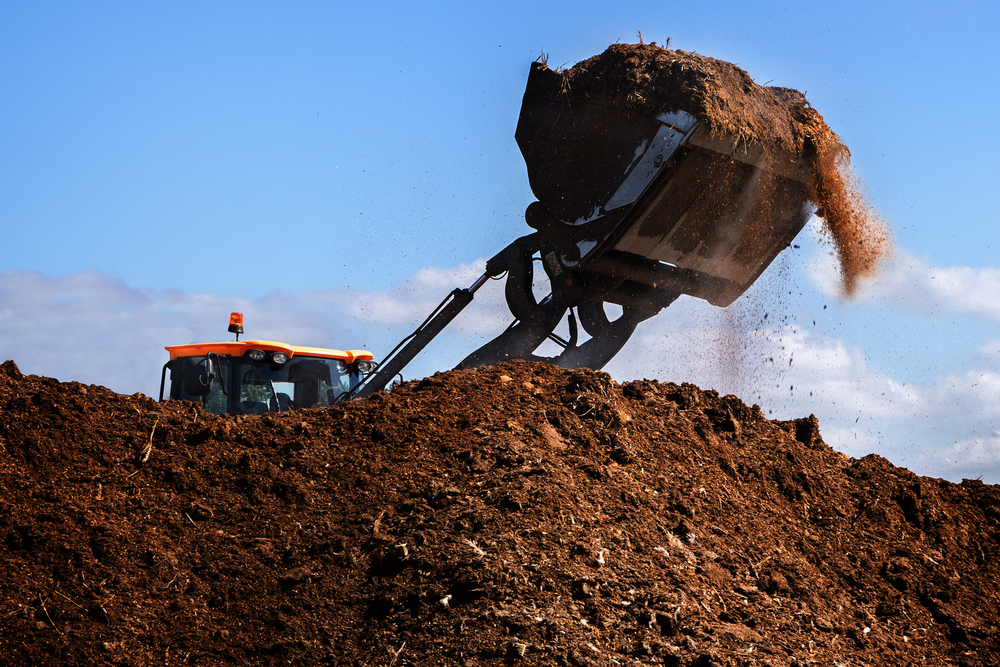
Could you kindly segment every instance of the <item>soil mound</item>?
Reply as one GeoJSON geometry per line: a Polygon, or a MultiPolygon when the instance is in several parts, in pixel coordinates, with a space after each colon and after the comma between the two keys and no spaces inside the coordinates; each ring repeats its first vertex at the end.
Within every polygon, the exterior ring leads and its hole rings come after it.
{"type": "Polygon", "coordinates": [[[849,171],[850,152],[801,93],[790,88],[759,86],[746,71],[731,63],[693,53],[644,43],[611,45],[606,51],[562,71],[561,94],[566,104],[596,96],[620,107],[644,115],[664,111],[686,110],[707,124],[713,135],[731,141],[734,146],[759,146],[774,159],[793,160],[807,164],[811,173],[808,191],[836,246],[846,293],[853,294],[861,277],[871,275],[892,249],[887,226],[872,210],[849,171]]]}
{"type": "Polygon", "coordinates": [[[194,404],[120,395],[103,388],[21,374],[11,361],[0,369],[0,653],[9,665],[215,665],[230,664],[431,665],[508,665],[999,664],[1000,488],[976,482],[951,483],[917,476],[874,455],[853,461],[824,445],[815,417],[778,423],[733,397],[653,380],[616,384],[604,373],[522,362],[444,373],[344,406],[236,419],[209,415],[194,404]]]}

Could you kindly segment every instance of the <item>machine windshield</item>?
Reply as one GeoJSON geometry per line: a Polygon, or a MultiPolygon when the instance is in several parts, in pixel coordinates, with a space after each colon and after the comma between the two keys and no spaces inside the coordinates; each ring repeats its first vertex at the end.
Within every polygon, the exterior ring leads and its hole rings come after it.
{"type": "Polygon", "coordinates": [[[204,357],[183,358],[178,365],[171,367],[171,398],[179,398],[203,403],[207,411],[217,414],[253,415],[334,404],[341,394],[350,390],[360,379],[358,369],[339,360],[317,357],[297,356],[281,365],[268,360],[253,361],[246,357],[240,358],[211,354],[204,357]]]}
{"type": "Polygon", "coordinates": [[[262,414],[266,412],[278,412],[307,407],[332,405],[340,395],[351,388],[351,377],[347,367],[341,361],[321,358],[296,357],[284,364],[273,364],[265,362],[239,361],[239,393],[235,408],[238,414],[262,414]]]}

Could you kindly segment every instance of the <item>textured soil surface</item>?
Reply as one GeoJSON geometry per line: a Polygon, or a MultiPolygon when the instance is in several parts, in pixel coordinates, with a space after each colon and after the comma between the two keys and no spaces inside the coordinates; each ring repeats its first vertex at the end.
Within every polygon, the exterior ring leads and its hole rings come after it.
{"type": "Polygon", "coordinates": [[[606,374],[523,362],[445,373],[345,406],[237,419],[210,415],[194,404],[120,395],[101,387],[20,374],[11,361],[0,368],[0,656],[7,665],[575,665],[993,665],[1000,650],[1000,488],[919,477],[876,456],[852,460],[826,446],[815,418],[778,423],[732,396],[651,380],[616,385],[606,374]]]}

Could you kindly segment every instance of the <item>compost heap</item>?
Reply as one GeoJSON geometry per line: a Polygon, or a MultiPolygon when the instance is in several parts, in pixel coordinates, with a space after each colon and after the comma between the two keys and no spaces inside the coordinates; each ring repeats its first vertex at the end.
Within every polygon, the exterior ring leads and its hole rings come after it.
{"type": "Polygon", "coordinates": [[[769,421],[758,407],[691,386],[643,380],[617,385],[605,373],[524,362],[445,373],[342,406],[236,419],[208,414],[197,404],[116,394],[102,387],[20,374],[12,361],[0,366],[0,652],[6,665],[538,665],[609,666],[614,665],[999,664],[1000,488],[969,480],[959,484],[915,475],[875,455],[853,460],[824,445],[816,420],[769,421]]]}
{"type": "Polygon", "coordinates": [[[849,169],[849,151],[800,92],[788,88],[757,85],[745,71],[731,63],[680,50],[671,50],[652,44],[634,44],[614,44],[604,52],[562,71],[561,100],[570,108],[578,100],[596,97],[631,112],[646,115],[682,109],[706,123],[712,135],[730,141],[735,148],[759,147],[774,160],[787,160],[807,164],[811,174],[807,192],[835,245],[845,291],[850,296],[856,289],[860,278],[874,274],[881,261],[892,252],[887,225],[871,209],[849,169]]]}

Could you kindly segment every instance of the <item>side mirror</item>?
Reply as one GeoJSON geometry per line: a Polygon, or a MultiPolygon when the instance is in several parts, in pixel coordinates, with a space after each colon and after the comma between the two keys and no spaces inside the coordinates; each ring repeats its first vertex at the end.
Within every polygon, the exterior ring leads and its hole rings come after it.
{"type": "Polygon", "coordinates": [[[215,368],[210,357],[196,359],[192,358],[185,360],[183,380],[185,393],[190,396],[199,397],[206,396],[211,392],[216,376],[215,368]]]}

